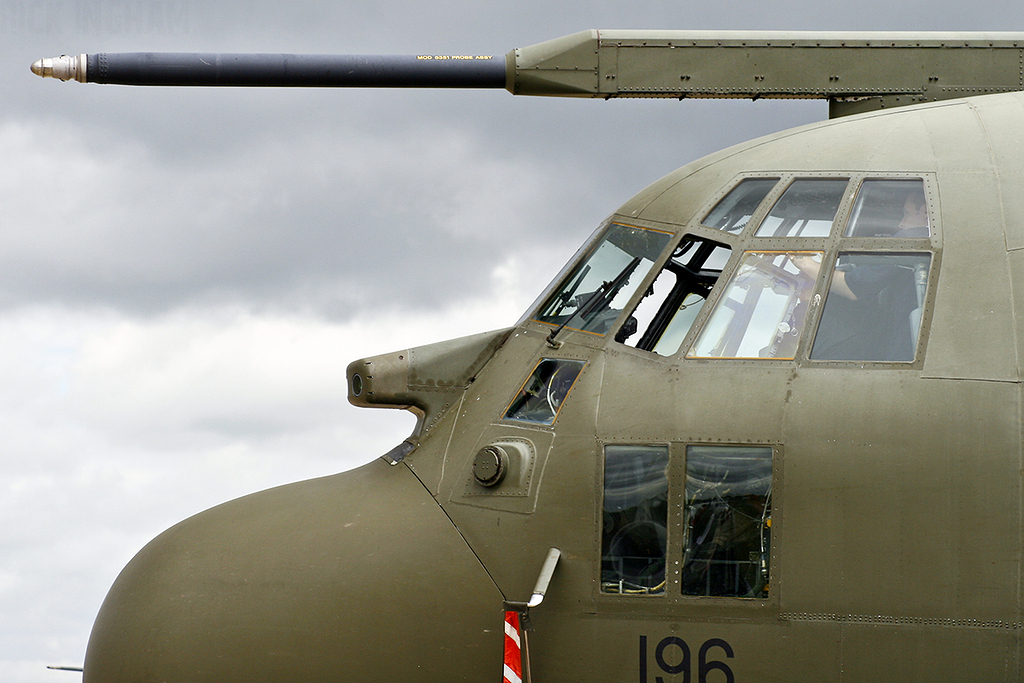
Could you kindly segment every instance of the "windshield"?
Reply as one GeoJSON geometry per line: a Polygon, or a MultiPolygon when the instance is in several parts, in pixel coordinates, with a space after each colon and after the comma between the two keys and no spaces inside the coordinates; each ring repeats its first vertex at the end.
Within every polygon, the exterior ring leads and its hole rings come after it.
{"type": "Polygon", "coordinates": [[[741,264],[687,357],[695,358],[794,358],[823,256],[819,251],[791,251],[787,252],[745,252],[741,264]]]}
{"type": "Polygon", "coordinates": [[[572,270],[543,305],[535,319],[542,322],[600,334],[606,333],[667,245],[671,237],[670,233],[616,224],[611,224],[594,246],[572,270]]]}

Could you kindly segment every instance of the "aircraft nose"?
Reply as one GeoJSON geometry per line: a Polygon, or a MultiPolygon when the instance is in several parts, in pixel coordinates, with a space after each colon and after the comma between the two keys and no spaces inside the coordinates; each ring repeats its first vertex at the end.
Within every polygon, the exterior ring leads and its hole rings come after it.
{"type": "Polygon", "coordinates": [[[84,683],[283,681],[475,681],[500,676],[503,640],[503,597],[446,515],[405,465],[391,467],[380,459],[354,471],[268,490],[218,506],[176,525],[149,543],[121,573],[108,593],[92,630],[84,666],[84,683]]]}

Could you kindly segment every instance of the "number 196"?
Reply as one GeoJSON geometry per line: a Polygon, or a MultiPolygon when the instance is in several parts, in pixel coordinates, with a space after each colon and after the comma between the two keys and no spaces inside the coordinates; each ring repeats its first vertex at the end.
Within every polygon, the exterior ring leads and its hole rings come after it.
{"type": "MultiPolygon", "coordinates": [[[[677,636],[669,636],[662,639],[654,649],[654,662],[657,668],[657,674],[681,675],[681,683],[691,683],[691,678],[693,673],[691,651],[687,643],[677,636]]],[[[709,655],[722,656],[717,652],[711,652],[716,648],[721,650],[727,660],[735,657],[732,647],[724,639],[710,638],[699,647],[697,658],[696,683],[735,683],[735,677],[729,666],[723,661],[709,659],[709,655]],[[720,671],[725,676],[708,677],[711,671],[720,671]]],[[[639,679],[641,683],[650,683],[648,676],[649,658],[648,637],[641,635],[640,640],[639,679]]],[[[660,675],[655,675],[653,683],[665,683],[665,679],[660,675]]]]}

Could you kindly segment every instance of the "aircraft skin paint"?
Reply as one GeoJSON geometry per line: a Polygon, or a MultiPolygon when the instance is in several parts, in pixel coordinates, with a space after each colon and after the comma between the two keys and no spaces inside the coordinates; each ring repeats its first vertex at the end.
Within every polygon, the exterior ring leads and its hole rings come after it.
{"type": "MultiPolygon", "coordinates": [[[[568,327],[551,343],[552,326],[527,316],[511,329],[356,361],[349,366],[350,400],[357,405],[411,408],[421,419],[394,466],[381,459],[352,472],[282,487],[227,503],[178,524],[146,546],[117,579],[97,617],[84,666],[84,682],[147,681],[497,680],[501,673],[504,601],[526,601],[550,547],[562,552],[543,604],[531,611],[530,660],[537,681],[728,681],[1021,680],[1022,479],[1019,287],[1024,274],[1023,93],[974,97],[847,117],[762,138],[695,161],[647,188],[610,216],[618,224],[721,241],[733,249],[721,283],[734,271],[744,250],[927,251],[932,257],[916,359],[906,363],[813,361],[808,354],[821,308],[813,309],[793,359],[688,359],[686,352],[722,291],[717,286],[678,355],[664,357],[568,327]],[[772,452],[771,584],[764,598],[689,597],[680,592],[687,446],[762,445],[772,452]],[[920,178],[928,195],[930,239],[761,238],[701,227],[701,219],[741,178],[770,176],[793,178],[920,178]],[[669,453],[666,588],[660,595],[609,594],[601,591],[603,462],[606,445],[662,445],[669,453]],[[582,361],[584,366],[550,426],[505,420],[511,401],[543,358],[582,361]],[[474,459],[482,448],[494,443],[529,444],[528,453],[497,486],[480,486],[474,478],[474,459]]],[[[654,267],[611,329],[620,327],[660,268],[654,267]]],[[[851,188],[835,219],[841,226],[854,202],[851,188]]],[[[822,275],[815,290],[825,298],[828,284],[822,275]]]]}

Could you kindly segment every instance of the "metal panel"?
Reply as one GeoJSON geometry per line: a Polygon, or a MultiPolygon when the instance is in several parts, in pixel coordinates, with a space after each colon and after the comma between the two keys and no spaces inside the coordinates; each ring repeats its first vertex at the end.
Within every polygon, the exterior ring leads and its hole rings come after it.
{"type": "Polygon", "coordinates": [[[832,116],[903,105],[1024,89],[1021,61],[1024,54],[1024,33],[846,33],[654,31],[587,31],[516,51],[516,76],[510,89],[516,94],[585,96],[602,97],[760,97],[830,99],[832,116]]]}

